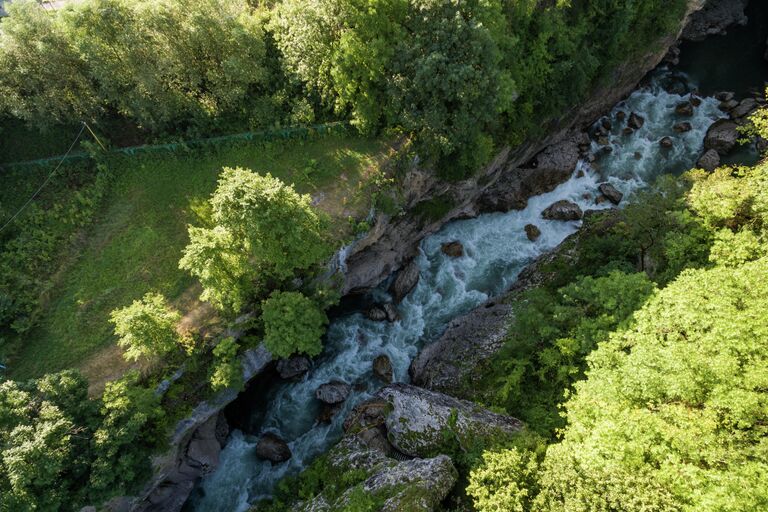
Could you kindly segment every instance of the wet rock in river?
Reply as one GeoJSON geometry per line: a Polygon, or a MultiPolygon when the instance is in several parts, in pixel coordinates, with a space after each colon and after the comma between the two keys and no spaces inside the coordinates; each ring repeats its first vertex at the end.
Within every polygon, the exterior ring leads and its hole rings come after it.
{"type": "Polygon", "coordinates": [[[623,193],[622,193],[612,185],[608,183],[603,183],[599,185],[598,189],[602,196],[606,198],[615,205],[618,205],[621,201],[623,197],[623,193]]]}
{"type": "Polygon", "coordinates": [[[671,137],[665,136],[667,137],[663,137],[659,142],[659,144],[662,148],[666,149],[669,149],[673,147],[674,143],[671,137]]]}
{"type": "Polygon", "coordinates": [[[717,151],[713,149],[709,149],[701,156],[696,165],[700,168],[711,172],[715,169],[720,165],[720,156],[717,151]]]}
{"type": "Polygon", "coordinates": [[[692,126],[690,122],[680,122],[682,123],[678,123],[673,126],[673,130],[677,133],[683,133],[688,132],[692,130],[692,126]]]}
{"type": "Polygon", "coordinates": [[[721,119],[711,125],[705,137],[704,144],[705,149],[715,149],[720,155],[724,155],[730,152],[736,145],[739,138],[739,134],[737,130],[737,124],[729,120],[721,119]]]}
{"type": "Polygon", "coordinates": [[[274,464],[284,462],[288,460],[293,456],[287,443],[277,435],[270,433],[266,433],[260,439],[256,447],[256,456],[262,459],[268,460],[274,464]]]}
{"type": "Polygon", "coordinates": [[[583,217],[583,213],[580,207],[576,204],[570,201],[564,200],[560,200],[551,205],[542,212],[542,216],[546,219],[552,220],[567,221],[579,220],[583,217]]]}
{"type": "Polygon", "coordinates": [[[629,127],[625,127],[622,131],[622,134],[626,136],[632,135],[634,132],[634,130],[633,129],[629,127]]]}
{"type": "Polygon", "coordinates": [[[395,279],[389,289],[395,303],[396,304],[400,303],[413,289],[417,284],[419,280],[420,270],[415,259],[412,259],[403,269],[399,271],[395,279]]]}
{"type": "Polygon", "coordinates": [[[333,404],[335,405],[327,404],[322,404],[320,411],[317,418],[318,422],[323,423],[330,423],[335,415],[341,410],[341,404],[333,404]]]}
{"type": "Polygon", "coordinates": [[[315,393],[315,397],[321,402],[332,405],[344,402],[348,397],[351,391],[351,387],[350,385],[340,381],[331,381],[318,387],[315,393]]]}
{"type": "Polygon", "coordinates": [[[629,117],[628,123],[628,127],[634,129],[640,129],[644,125],[645,119],[641,116],[633,112],[632,112],[629,117]]]}
{"type": "Polygon", "coordinates": [[[748,98],[741,101],[738,106],[731,110],[729,114],[732,119],[737,120],[745,117],[752,113],[758,106],[757,101],[753,98],[748,98]]]}
{"type": "Polygon", "coordinates": [[[382,307],[386,315],[386,320],[390,322],[395,322],[400,319],[398,311],[395,305],[391,303],[385,303],[382,307]]]}
{"type": "Polygon", "coordinates": [[[464,248],[462,244],[458,241],[454,241],[442,244],[441,251],[446,255],[452,258],[461,258],[464,254],[464,248]]]}
{"type": "Polygon", "coordinates": [[[524,228],[527,237],[530,241],[534,242],[540,237],[541,233],[540,229],[535,225],[531,224],[527,224],[524,228]]]}
{"type": "Polygon", "coordinates": [[[689,117],[693,116],[694,110],[693,104],[689,101],[685,101],[680,103],[675,106],[675,112],[677,115],[689,117]]]}
{"type": "Polygon", "coordinates": [[[716,99],[721,102],[727,102],[732,100],[736,97],[734,92],[726,91],[722,91],[715,94],[715,99],[716,99]]]}
{"type": "Polygon", "coordinates": [[[393,378],[393,367],[390,359],[387,355],[383,354],[375,358],[372,365],[373,372],[379,379],[388,384],[392,382],[393,378]]]}
{"type": "Polygon", "coordinates": [[[737,107],[738,107],[739,103],[738,101],[734,100],[728,100],[730,101],[725,101],[720,103],[718,107],[721,111],[726,112],[730,112],[737,107]]]}
{"type": "Polygon", "coordinates": [[[292,379],[304,375],[310,368],[310,360],[306,356],[296,355],[289,358],[278,361],[276,368],[281,378],[286,379],[292,379]]]}
{"type": "Polygon", "coordinates": [[[365,315],[369,320],[376,321],[383,321],[387,320],[388,315],[383,306],[379,305],[375,305],[370,307],[365,311],[365,315]]]}
{"type": "Polygon", "coordinates": [[[624,122],[624,121],[626,118],[626,112],[619,110],[616,114],[616,119],[620,122],[624,122]]]}

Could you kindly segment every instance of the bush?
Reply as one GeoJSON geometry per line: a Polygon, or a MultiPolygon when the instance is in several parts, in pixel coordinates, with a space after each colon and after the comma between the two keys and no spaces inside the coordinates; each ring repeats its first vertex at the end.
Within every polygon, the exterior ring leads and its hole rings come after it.
{"type": "Polygon", "coordinates": [[[535,487],[536,474],[538,467],[538,463],[535,452],[513,448],[485,452],[482,457],[482,462],[470,472],[469,481],[466,491],[473,501],[474,507],[477,512],[527,512],[535,495],[530,489],[535,487]]]}
{"type": "Polygon", "coordinates": [[[213,371],[210,378],[211,387],[215,392],[225,388],[230,388],[242,389],[244,383],[241,362],[237,356],[239,348],[237,341],[231,336],[220,341],[213,350],[214,362],[213,371]]]}
{"type": "Polygon", "coordinates": [[[180,336],[176,330],[176,326],[182,316],[176,311],[170,309],[164,297],[156,293],[148,293],[140,300],[134,301],[131,305],[112,312],[109,319],[115,326],[115,334],[119,337],[118,344],[124,348],[124,357],[128,360],[137,360],[142,357],[162,356],[170,352],[179,346],[180,336]]]}
{"type": "Polygon", "coordinates": [[[325,326],[328,320],[322,309],[311,299],[298,292],[285,292],[275,291],[262,304],[263,311],[262,316],[265,332],[264,343],[267,349],[276,357],[285,358],[297,352],[313,356],[319,355],[322,350],[321,338],[325,331],[325,326]]]}

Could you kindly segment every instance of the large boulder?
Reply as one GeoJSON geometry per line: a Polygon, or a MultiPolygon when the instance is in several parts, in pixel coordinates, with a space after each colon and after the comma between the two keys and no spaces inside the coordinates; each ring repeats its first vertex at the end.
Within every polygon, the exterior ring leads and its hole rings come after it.
{"type": "Polygon", "coordinates": [[[582,131],[572,134],[561,142],[550,146],[540,153],[525,167],[506,169],[501,175],[483,194],[478,202],[480,211],[485,212],[503,212],[525,208],[530,197],[552,191],[559,185],[570,178],[578,162],[580,155],[579,147],[589,143],[588,137],[582,131]]]}
{"type": "Polygon", "coordinates": [[[390,286],[389,291],[392,296],[395,303],[398,304],[410,293],[417,284],[419,280],[420,270],[418,264],[415,259],[412,259],[403,269],[399,271],[395,279],[390,286]]]}
{"type": "Polygon", "coordinates": [[[439,339],[423,348],[410,365],[409,371],[413,384],[433,390],[455,394],[459,388],[471,388],[475,381],[482,378],[482,373],[475,370],[480,363],[491,356],[502,346],[507,333],[509,322],[510,308],[506,303],[491,302],[451,321],[443,335],[439,339]]]}
{"type": "Polygon", "coordinates": [[[713,149],[709,149],[698,159],[697,166],[700,168],[711,172],[717,168],[720,164],[720,156],[717,151],[713,149]]]}
{"type": "Polygon", "coordinates": [[[293,456],[287,443],[280,437],[272,433],[265,433],[260,439],[256,447],[256,456],[262,459],[268,460],[274,464],[285,462],[293,456]]]}
{"type": "Polygon", "coordinates": [[[601,183],[598,188],[599,192],[612,203],[615,205],[619,204],[623,198],[623,193],[622,193],[612,185],[609,183],[601,183]]]}
{"type": "Polygon", "coordinates": [[[704,146],[707,150],[712,149],[716,151],[721,155],[727,155],[736,145],[739,138],[739,134],[737,130],[738,126],[735,122],[729,120],[721,119],[711,125],[705,137],[704,146]]]}
{"type": "Polygon", "coordinates": [[[457,480],[458,474],[450,458],[444,455],[423,459],[397,460],[386,456],[382,451],[370,446],[358,435],[344,437],[328,454],[327,472],[338,477],[339,485],[343,491],[338,498],[323,494],[294,505],[291,510],[297,512],[328,512],[342,510],[350,510],[353,493],[362,492],[380,503],[378,510],[384,512],[431,512],[437,509],[450,492],[457,480]],[[351,486],[345,479],[345,475],[354,475],[356,480],[364,478],[361,484],[351,486]]]}
{"type": "Polygon", "coordinates": [[[291,379],[299,377],[303,375],[309,371],[311,364],[308,357],[300,355],[295,355],[286,359],[282,359],[277,363],[276,368],[281,378],[286,379],[291,379]]]}
{"type": "Polygon", "coordinates": [[[745,25],[748,21],[744,11],[749,0],[708,0],[704,5],[702,9],[694,13],[690,16],[689,21],[682,33],[682,38],[687,40],[696,41],[700,41],[711,35],[725,34],[725,29],[732,25],[745,25]]]}
{"type": "Polygon", "coordinates": [[[331,381],[318,387],[315,393],[316,398],[320,401],[326,404],[333,405],[343,402],[347,399],[351,391],[351,387],[350,385],[340,381],[331,381]]]}
{"type": "Polygon", "coordinates": [[[684,101],[676,105],[675,110],[675,114],[682,116],[689,117],[693,116],[694,112],[694,108],[692,102],[688,101],[684,101]]]}
{"type": "Polygon", "coordinates": [[[747,116],[760,106],[754,98],[746,98],[739,103],[735,108],[731,110],[729,114],[732,120],[739,120],[747,116]]]}
{"type": "Polygon", "coordinates": [[[570,201],[564,200],[560,200],[551,205],[542,212],[542,217],[549,220],[570,221],[579,220],[583,217],[583,213],[580,207],[576,204],[570,201]]]}
{"type": "Polygon", "coordinates": [[[398,451],[413,457],[422,457],[447,452],[456,448],[456,442],[465,449],[484,439],[496,439],[518,433],[524,427],[519,420],[491,412],[471,402],[455,398],[444,394],[405,384],[397,383],[383,388],[374,397],[386,401],[389,407],[385,422],[389,441],[398,451]]]}

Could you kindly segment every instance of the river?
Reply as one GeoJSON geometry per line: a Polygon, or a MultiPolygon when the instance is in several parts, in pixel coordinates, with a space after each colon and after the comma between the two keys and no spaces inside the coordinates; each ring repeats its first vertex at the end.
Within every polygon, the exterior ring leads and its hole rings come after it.
{"type": "MultiPolygon", "coordinates": [[[[675,107],[691,96],[667,92],[660,84],[668,82],[671,72],[659,69],[643,85],[609,114],[613,127],[608,137],[611,151],[593,142],[594,162],[580,161],[571,178],[551,192],[531,198],[524,210],[482,215],[477,218],[453,222],[421,242],[417,260],[421,274],[418,285],[397,308],[401,319],[393,323],[370,321],[358,312],[334,318],[327,331],[324,353],[314,361],[312,369],[298,381],[281,381],[261,389],[251,411],[248,432],[234,429],[222,454],[220,468],[200,483],[184,509],[197,512],[246,511],[253,502],[269,496],[276,482],[285,475],[297,473],[341,438],[343,419],[355,404],[371,396],[382,384],[372,374],[372,361],[383,353],[392,361],[395,381],[408,382],[408,366],[423,345],[439,337],[450,320],[506,290],[526,265],[543,253],[552,249],[579,228],[580,223],[543,220],[540,212],[557,200],[566,199],[577,203],[584,210],[609,207],[595,204],[598,184],[608,181],[625,194],[625,201],[631,201],[632,194],[662,174],[679,173],[693,166],[702,150],[702,141],[710,124],[725,115],[718,109],[718,100],[704,97],[691,118],[675,114],[675,107]],[[316,421],[321,406],[313,396],[318,385],[337,379],[352,384],[355,389],[329,424],[316,421]],[[273,432],[287,441],[294,456],[288,462],[274,466],[255,457],[255,444],[264,432],[273,432]],[[617,120],[618,111],[639,113],[645,120],[644,126],[630,135],[622,134],[623,123],[617,120]],[[458,240],[464,247],[464,256],[452,259],[441,252],[441,244],[458,240]],[[523,227],[530,223],[537,225],[543,234],[535,243],[527,240],[523,227]],[[671,127],[682,120],[692,124],[691,131],[677,135],[671,127]],[[672,149],[662,148],[659,141],[667,135],[673,139],[672,149]]],[[[674,75],[683,77],[687,89],[712,92],[712,85],[702,86],[698,80],[708,78],[696,53],[684,58],[674,75]]],[[[683,54],[695,51],[708,52],[705,46],[687,45],[683,54]]],[[[383,289],[374,291],[377,300],[390,300],[383,289]]]]}

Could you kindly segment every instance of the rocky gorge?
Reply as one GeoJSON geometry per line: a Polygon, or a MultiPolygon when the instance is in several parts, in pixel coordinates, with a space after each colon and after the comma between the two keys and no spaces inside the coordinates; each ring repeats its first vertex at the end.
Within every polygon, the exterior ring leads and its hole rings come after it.
{"type": "MultiPolygon", "coordinates": [[[[300,386],[306,372],[328,364],[320,386],[310,385],[274,392],[273,400],[291,396],[286,415],[305,406],[300,397],[306,392],[331,408],[319,445],[303,452],[289,447],[301,437],[310,445],[319,439],[297,431],[281,432],[289,442],[277,443],[278,459],[291,460],[273,472],[273,460],[243,480],[243,466],[254,462],[232,454],[252,449],[274,430],[277,419],[266,417],[264,434],[256,443],[235,432],[230,435],[223,409],[237,397],[230,391],[197,408],[190,418],[178,426],[172,440],[173,452],[157,463],[157,476],[139,501],[115,503],[115,509],[148,510],[180,510],[199,479],[223,464],[233,477],[220,472],[203,482],[202,493],[187,506],[196,510],[247,509],[249,501],[266,494],[266,487],[248,488],[270,470],[269,482],[300,468],[334,442],[334,428],[347,432],[328,455],[334,467],[363,469],[365,491],[387,498],[381,510],[434,510],[456,481],[456,471],[449,457],[441,453],[442,432],[450,427],[457,436],[509,433],[523,428],[517,420],[491,413],[460,399],[472,397],[464,391],[483,364],[499,347],[510,317],[509,297],[547,278],[544,262],[569,253],[579,239],[578,222],[593,207],[605,208],[620,203],[635,185],[584,168],[591,158],[607,157],[616,168],[622,163],[612,145],[619,139],[651,128],[655,121],[625,107],[612,108],[630,94],[646,73],[657,66],[680,36],[691,39],[719,32],[743,16],[743,2],[690,1],[688,23],[680,34],[665,35],[654,50],[616,69],[611,84],[552,123],[549,136],[514,149],[504,148],[489,166],[472,179],[457,183],[440,182],[432,173],[414,166],[405,179],[406,210],[441,197],[452,207],[438,218],[378,215],[370,233],[351,248],[343,262],[345,295],[388,290],[392,296],[366,312],[369,330],[382,336],[387,325],[414,321],[407,311],[397,307],[415,293],[428,293],[417,288],[424,267],[446,266],[447,258],[477,257],[482,248],[453,233],[438,236],[427,250],[422,242],[453,220],[475,218],[481,214],[501,215],[508,211],[531,211],[518,231],[527,240],[539,240],[536,251],[527,251],[499,276],[497,284],[481,294],[472,291],[431,325],[419,327],[419,338],[438,339],[417,353],[415,345],[397,354],[387,352],[382,345],[367,346],[364,360],[380,358],[376,379],[359,384],[361,370],[350,373],[327,360],[279,362],[279,376],[300,386]],[[548,222],[565,224],[551,233],[538,218],[548,222]],[[407,381],[406,368],[413,386],[398,383],[379,389],[382,383],[407,381]],[[461,251],[454,245],[447,254],[443,246],[459,242],[461,251]],[[352,397],[356,395],[365,399],[356,405],[352,397]],[[211,491],[229,486],[221,495],[211,491]],[[608,119],[611,127],[598,121],[608,119]]],[[[758,103],[754,98],[735,99],[727,95],[706,99],[702,110],[695,95],[684,95],[671,108],[677,117],[704,116],[708,125],[681,126],[673,131],[704,146],[705,152],[696,151],[700,167],[712,168],[735,147],[737,126],[758,103]],[[685,101],[690,103],[691,115],[677,108],[685,101]]],[[[243,364],[247,381],[275,366],[269,353],[258,349],[249,353],[243,364]]],[[[300,504],[296,510],[335,510],[349,495],[300,504]]],[[[345,324],[337,328],[356,345],[366,345],[357,326],[345,324]]],[[[360,358],[357,348],[348,358],[360,358]]],[[[398,341],[408,345],[411,337],[398,341]]],[[[309,416],[316,417],[314,404],[309,416]]]]}

